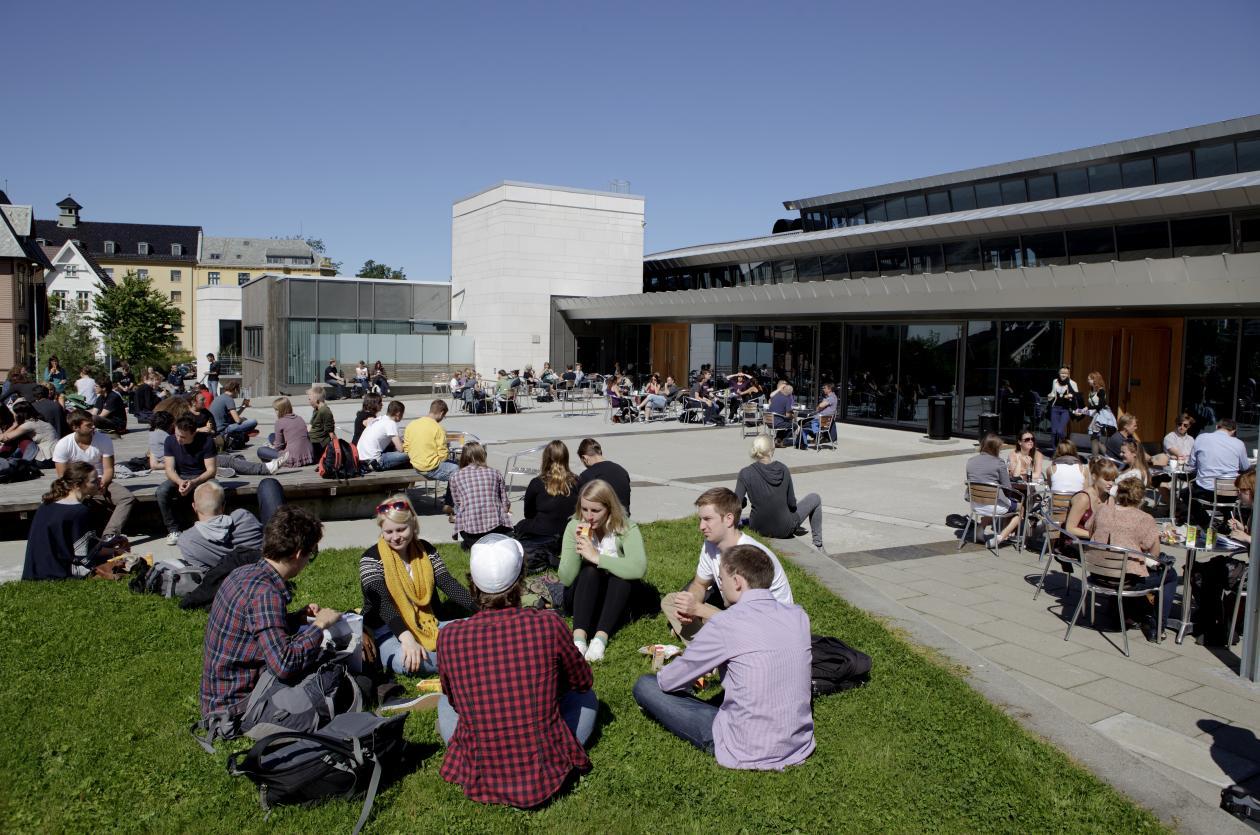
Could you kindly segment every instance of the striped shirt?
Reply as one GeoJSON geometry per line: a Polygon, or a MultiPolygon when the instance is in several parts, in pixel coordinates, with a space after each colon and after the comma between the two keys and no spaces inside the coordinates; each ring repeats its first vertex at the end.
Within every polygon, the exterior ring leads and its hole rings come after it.
{"type": "MultiPolygon", "coordinates": [[[[408,628],[388,590],[383,566],[376,545],[372,545],[363,552],[360,561],[359,572],[364,601],[362,614],[366,628],[374,630],[383,625],[388,626],[396,637],[400,637],[408,628]]],[[[418,544],[428,557],[433,569],[435,586],[446,594],[447,598],[471,614],[478,610],[469,591],[451,574],[433,545],[421,539],[418,544]]]]}
{"type": "Polygon", "coordinates": [[[722,666],[724,698],[713,725],[714,751],[718,763],[727,768],[777,770],[800,763],[811,754],[815,746],[811,708],[811,638],[809,618],[801,607],[779,603],[768,589],[748,589],[730,609],[716,613],[697,634],[685,651],[658,674],[658,685],[665,691],[686,690],[695,679],[722,666]]]}

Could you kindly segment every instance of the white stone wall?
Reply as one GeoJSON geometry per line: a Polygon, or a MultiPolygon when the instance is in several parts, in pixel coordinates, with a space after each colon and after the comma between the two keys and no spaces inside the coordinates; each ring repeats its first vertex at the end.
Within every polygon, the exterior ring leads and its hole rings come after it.
{"type": "Polygon", "coordinates": [[[640,196],[504,182],[454,204],[452,227],[452,319],[466,321],[469,335],[475,338],[477,369],[486,375],[499,368],[540,367],[549,357],[551,295],[600,296],[642,292],[644,199],[640,196]]]}
{"type": "Polygon", "coordinates": [[[219,320],[242,320],[242,288],[234,283],[200,287],[196,289],[195,309],[196,313],[195,340],[194,350],[195,354],[198,380],[208,372],[207,353],[219,354],[219,320]]]}

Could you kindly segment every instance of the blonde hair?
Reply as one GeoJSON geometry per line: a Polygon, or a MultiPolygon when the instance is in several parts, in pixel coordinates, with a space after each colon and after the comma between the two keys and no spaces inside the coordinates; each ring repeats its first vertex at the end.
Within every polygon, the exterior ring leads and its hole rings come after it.
{"type": "Polygon", "coordinates": [[[391,504],[399,502],[406,504],[406,509],[389,508],[383,512],[377,513],[375,518],[378,528],[383,527],[383,523],[387,520],[396,524],[405,524],[410,528],[413,542],[419,541],[419,521],[408,496],[403,493],[397,493],[388,497],[382,504],[391,504]]]}
{"type": "Polygon", "coordinates": [[[292,404],[289,398],[281,396],[274,399],[272,405],[278,417],[293,414],[292,404]]]}
{"type": "Polygon", "coordinates": [[[601,528],[591,530],[601,536],[609,534],[624,534],[628,528],[625,512],[615,492],[609,483],[601,479],[595,479],[584,485],[580,491],[573,518],[580,521],[582,517],[581,502],[586,501],[603,505],[609,511],[601,528]]]}
{"type": "Polygon", "coordinates": [[[774,443],[770,436],[766,435],[759,435],[753,439],[750,449],[750,457],[754,460],[768,462],[773,458],[774,452],[774,443]]]}

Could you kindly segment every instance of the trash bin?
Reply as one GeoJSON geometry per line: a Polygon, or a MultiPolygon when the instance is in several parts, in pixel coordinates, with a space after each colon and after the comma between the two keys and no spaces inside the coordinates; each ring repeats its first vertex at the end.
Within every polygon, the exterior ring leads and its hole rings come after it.
{"type": "Polygon", "coordinates": [[[995,434],[999,434],[1000,422],[1000,415],[995,412],[985,412],[978,415],[978,431],[981,438],[990,433],[995,434]]]}
{"type": "Polygon", "coordinates": [[[1022,401],[1019,397],[1012,396],[1005,399],[1002,406],[1001,417],[1001,435],[1015,435],[1020,432],[1025,421],[1025,414],[1022,401]]]}
{"type": "Polygon", "coordinates": [[[952,437],[951,432],[951,426],[952,396],[937,395],[929,397],[928,408],[928,438],[935,440],[948,440],[952,437]]]}

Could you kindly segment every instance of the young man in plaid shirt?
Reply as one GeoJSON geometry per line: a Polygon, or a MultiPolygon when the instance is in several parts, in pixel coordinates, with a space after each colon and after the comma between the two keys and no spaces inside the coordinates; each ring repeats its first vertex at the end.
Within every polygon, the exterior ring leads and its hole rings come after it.
{"type": "Polygon", "coordinates": [[[470,569],[472,592],[480,610],[469,619],[449,624],[437,635],[443,695],[438,706],[438,730],[449,747],[440,771],[445,780],[460,785],[470,800],[534,808],[558,794],[576,774],[587,772],[592,766],[583,747],[593,730],[598,708],[590,667],[577,650],[564,620],[554,611],[521,608],[523,551],[518,541],[492,533],[472,546],[470,569]]]}
{"type": "MultiPolygon", "coordinates": [[[[201,695],[202,722],[212,741],[217,736],[234,737],[261,723],[283,724],[283,711],[274,706],[277,695],[286,690],[300,688],[309,676],[325,674],[320,665],[325,629],[341,619],[341,612],[313,604],[289,614],[286,610],[292,596],[290,584],[316,557],[323,524],[309,512],[289,504],[279,507],[265,526],[262,559],[230,573],[216,594],[205,633],[201,695]],[[258,686],[268,689],[250,704],[251,697],[258,686]]],[[[330,687],[345,679],[329,670],[330,687]]]]}

